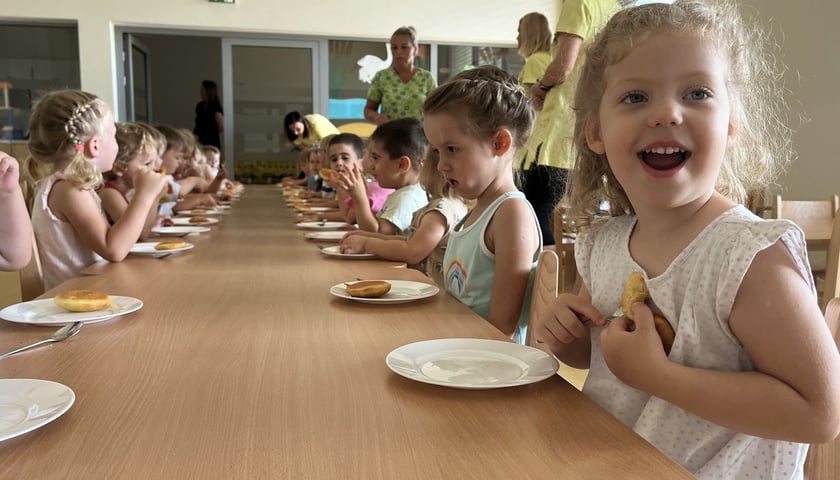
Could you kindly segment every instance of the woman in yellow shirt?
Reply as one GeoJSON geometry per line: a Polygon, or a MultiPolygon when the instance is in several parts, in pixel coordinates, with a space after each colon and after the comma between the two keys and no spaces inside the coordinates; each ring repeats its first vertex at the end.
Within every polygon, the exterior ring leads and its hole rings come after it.
{"type": "Polygon", "coordinates": [[[299,111],[292,111],[287,114],[284,119],[284,131],[289,142],[293,143],[297,148],[301,150],[313,145],[318,145],[322,138],[331,135],[339,133],[338,129],[324,116],[317,114],[302,115],[299,111]]]}
{"type": "Polygon", "coordinates": [[[518,51],[526,60],[518,79],[529,96],[531,87],[543,76],[552,59],[550,53],[552,35],[548,19],[543,15],[537,12],[532,12],[520,18],[517,38],[518,46],[518,51]]]}

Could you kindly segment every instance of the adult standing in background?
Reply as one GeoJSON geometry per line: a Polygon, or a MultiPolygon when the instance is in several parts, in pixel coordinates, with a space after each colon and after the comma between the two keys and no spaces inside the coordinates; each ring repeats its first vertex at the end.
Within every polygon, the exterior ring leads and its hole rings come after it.
{"type": "Polygon", "coordinates": [[[520,18],[517,38],[519,54],[526,59],[518,79],[530,97],[530,88],[543,76],[552,59],[550,51],[551,50],[552,36],[548,19],[539,12],[531,12],[520,18]]]}
{"type": "Polygon", "coordinates": [[[555,244],[550,222],[553,210],[565,193],[568,170],[574,165],[573,133],[575,120],[573,105],[575,90],[581,66],[584,60],[583,48],[621,7],[616,0],[567,0],[562,6],[555,32],[553,46],[553,58],[542,78],[537,80],[531,87],[532,102],[538,112],[532,134],[523,150],[522,163],[524,174],[523,192],[536,211],[546,247],[555,244]]]}
{"type": "Polygon", "coordinates": [[[325,117],[319,114],[313,114],[303,115],[298,111],[291,111],[284,118],[284,131],[289,142],[293,143],[299,150],[303,150],[307,147],[317,145],[325,137],[340,133],[338,129],[325,117]]]}
{"type": "Polygon", "coordinates": [[[193,131],[202,145],[211,145],[221,148],[220,134],[223,130],[224,123],[222,106],[221,106],[218,95],[218,88],[215,82],[210,80],[204,80],[201,85],[200,90],[201,101],[197,103],[195,110],[195,126],[193,131]]]}
{"type": "Polygon", "coordinates": [[[431,72],[415,66],[414,61],[418,51],[415,28],[409,27],[399,27],[390,38],[390,46],[393,59],[390,67],[381,70],[374,75],[367,97],[364,113],[366,119],[378,125],[398,118],[415,118],[422,121],[422,105],[427,95],[438,85],[431,72]]]}

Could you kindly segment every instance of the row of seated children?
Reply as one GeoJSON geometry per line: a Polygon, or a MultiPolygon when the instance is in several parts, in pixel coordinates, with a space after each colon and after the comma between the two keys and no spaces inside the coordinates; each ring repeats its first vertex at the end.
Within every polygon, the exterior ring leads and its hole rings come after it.
{"type": "MultiPolygon", "coordinates": [[[[161,213],[165,214],[199,205],[217,205],[215,198],[208,193],[176,197],[169,192],[175,188],[187,192],[194,190],[215,191],[228,182],[223,168],[212,182],[195,177],[177,179],[184,155],[193,153],[185,134],[164,126],[156,128],[143,124],[116,124],[109,106],[93,94],[76,90],[49,92],[38,102],[30,120],[29,156],[24,163],[21,175],[34,194],[31,200],[31,229],[38,244],[45,289],[49,289],[68,279],[76,276],[86,267],[99,260],[122,261],[136,241],[150,232],[151,226],[161,213]],[[168,168],[176,175],[164,175],[157,172],[167,168],[166,157],[170,158],[168,168]],[[95,189],[103,183],[103,172],[107,173],[107,182],[97,195],[95,189]],[[171,202],[160,203],[168,195],[172,195],[171,202]]],[[[4,159],[5,180],[11,181],[18,169],[13,159],[4,159]]]]}

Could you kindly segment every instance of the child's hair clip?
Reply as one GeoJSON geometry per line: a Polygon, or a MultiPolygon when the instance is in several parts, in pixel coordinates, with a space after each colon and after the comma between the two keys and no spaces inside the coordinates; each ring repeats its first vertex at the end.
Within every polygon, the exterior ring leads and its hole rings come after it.
{"type": "Polygon", "coordinates": [[[75,151],[80,152],[84,150],[84,149],[83,145],[79,144],[74,146],[75,151]]]}

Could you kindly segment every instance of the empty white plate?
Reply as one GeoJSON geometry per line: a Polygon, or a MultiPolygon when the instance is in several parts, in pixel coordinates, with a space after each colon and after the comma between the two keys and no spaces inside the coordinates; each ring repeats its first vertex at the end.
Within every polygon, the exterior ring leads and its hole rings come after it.
{"type": "Polygon", "coordinates": [[[46,380],[32,379],[0,379],[0,442],[29,432],[49,423],[65,413],[74,404],[75,396],[73,390],[62,384],[46,380]]]}
{"type": "Polygon", "coordinates": [[[394,350],[387,355],[386,363],[391,370],[404,377],[421,382],[449,387],[467,389],[489,389],[525,385],[543,380],[555,374],[560,365],[554,357],[541,350],[511,342],[484,339],[456,338],[422,341],[405,345],[394,350]]]}

